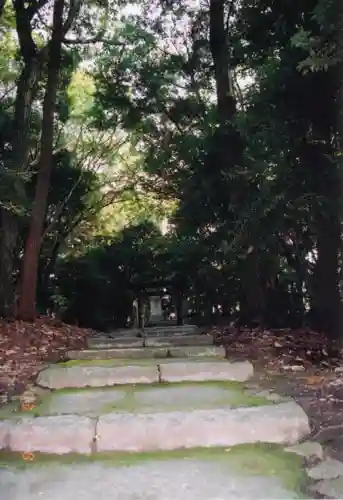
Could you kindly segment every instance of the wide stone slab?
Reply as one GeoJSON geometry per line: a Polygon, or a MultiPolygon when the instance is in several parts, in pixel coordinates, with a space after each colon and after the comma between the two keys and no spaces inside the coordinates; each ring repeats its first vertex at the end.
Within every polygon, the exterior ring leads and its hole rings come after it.
{"type": "Polygon", "coordinates": [[[119,463],[114,460],[108,462],[80,463],[75,462],[71,465],[55,463],[41,467],[30,466],[26,468],[16,469],[13,465],[0,470],[0,481],[5,500],[76,500],[211,500],[294,499],[303,498],[300,494],[301,475],[300,463],[290,463],[280,455],[261,452],[257,453],[247,448],[245,454],[221,452],[204,460],[201,456],[189,457],[172,457],[160,461],[157,456],[119,463]]]}
{"type": "Polygon", "coordinates": [[[203,345],[199,346],[161,347],[129,348],[89,349],[77,351],[67,351],[67,358],[71,360],[96,360],[119,359],[161,359],[169,357],[181,358],[186,357],[225,357],[225,350],[223,347],[203,345]]]}
{"type": "Polygon", "coordinates": [[[229,407],[245,407],[268,404],[267,399],[249,395],[242,384],[236,384],[219,382],[215,383],[196,384],[192,383],[178,384],[161,384],[150,387],[137,385],[118,388],[87,389],[68,391],[54,391],[45,397],[35,408],[36,414],[43,415],[66,414],[75,414],[91,416],[97,416],[114,411],[124,413],[140,413],[165,412],[179,410],[187,410],[229,407]]]}
{"type": "Polygon", "coordinates": [[[196,410],[192,412],[178,411],[166,413],[138,414],[122,414],[114,413],[100,417],[97,428],[97,451],[129,451],[134,452],[160,450],[171,450],[181,448],[212,447],[223,447],[246,443],[266,442],[291,445],[308,435],[310,431],[308,419],[301,407],[295,403],[291,402],[263,407],[227,409],[196,410]]]}
{"type": "Polygon", "coordinates": [[[96,422],[90,418],[73,415],[67,415],[65,416],[53,416],[33,418],[24,418],[20,420],[0,422],[0,444],[0,449],[8,449],[12,451],[29,452],[36,452],[60,454],[75,453],[86,454],[90,454],[95,432],[95,428],[96,422]],[[6,431],[1,432],[1,427],[6,431]]]}
{"type": "Polygon", "coordinates": [[[179,335],[150,336],[147,336],[145,340],[145,347],[163,347],[186,346],[192,346],[213,345],[214,343],[213,337],[209,335],[192,335],[190,334],[186,336],[177,334],[179,335]]]}
{"type": "Polygon", "coordinates": [[[254,374],[253,365],[248,361],[231,363],[228,361],[223,361],[221,362],[207,362],[189,363],[185,362],[173,363],[161,363],[160,368],[161,380],[165,382],[198,381],[198,382],[215,380],[220,381],[234,381],[243,382],[249,379],[254,374]]]}
{"type": "Polygon", "coordinates": [[[148,327],[144,328],[144,334],[146,337],[151,336],[162,336],[167,334],[172,335],[186,335],[195,334],[199,332],[199,328],[195,325],[184,325],[180,326],[174,325],[167,326],[162,326],[148,327]]]}
{"type": "Polygon", "coordinates": [[[99,349],[104,348],[109,348],[113,347],[118,348],[143,348],[144,344],[144,339],[136,337],[128,337],[130,336],[124,337],[112,338],[105,336],[100,336],[96,337],[92,337],[88,338],[87,342],[88,348],[95,348],[99,349]]]}
{"type": "Polygon", "coordinates": [[[125,384],[148,383],[159,382],[159,377],[156,365],[144,366],[74,366],[62,368],[58,367],[47,368],[39,373],[36,383],[42,387],[52,389],[92,387],[101,387],[125,384]]]}

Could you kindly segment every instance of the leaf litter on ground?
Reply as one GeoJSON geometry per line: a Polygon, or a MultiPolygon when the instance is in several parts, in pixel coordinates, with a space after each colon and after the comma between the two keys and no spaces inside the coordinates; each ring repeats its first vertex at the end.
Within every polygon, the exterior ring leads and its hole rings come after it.
{"type": "Polygon", "coordinates": [[[65,324],[57,320],[47,317],[39,317],[33,322],[26,322],[14,320],[0,320],[0,404],[8,401],[14,396],[21,393],[34,379],[38,372],[47,364],[63,360],[67,350],[85,347],[87,336],[91,334],[90,330],[80,328],[76,326],[65,324]]]}
{"type": "Polygon", "coordinates": [[[323,334],[307,328],[299,329],[287,329],[271,330],[258,328],[254,329],[240,328],[231,325],[224,327],[212,327],[211,332],[216,344],[224,345],[229,358],[251,360],[261,375],[260,382],[277,393],[294,398],[303,408],[310,420],[313,438],[334,450],[337,455],[339,449],[339,458],[343,460],[343,403],[343,369],[342,350],[337,343],[331,341],[323,334]]]}

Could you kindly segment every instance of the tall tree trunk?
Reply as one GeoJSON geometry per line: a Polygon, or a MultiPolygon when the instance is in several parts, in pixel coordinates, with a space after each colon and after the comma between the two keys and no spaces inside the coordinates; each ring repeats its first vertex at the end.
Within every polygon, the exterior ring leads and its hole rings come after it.
{"type": "Polygon", "coordinates": [[[312,171],[313,189],[317,196],[317,202],[313,209],[317,233],[317,261],[315,266],[312,293],[312,305],[315,328],[325,331],[332,339],[342,340],[342,307],[340,294],[339,271],[339,259],[342,245],[341,212],[342,189],[341,168],[335,156],[335,143],[334,139],[337,135],[335,120],[337,113],[337,103],[335,97],[342,90],[337,73],[335,69],[326,72],[315,74],[312,81],[319,92],[313,95],[320,95],[321,99],[317,99],[313,106],[312,129],[305,148],[306,153],[307,167],[312,171]]]}
{"type": "MultiPolygon", "coordinates": [[[[39,62],[37,56],[26,61],[18,80],[13,123],[13,136],[11,148],[12,152],[11,159],[7,166],[12,171],[18,175],[14,187],[15,197],[19,200],[25,199],[25,189],[20,174],[26,170],[28,161],[29,149],[29,138],[32,104],[37,90],[37,86],[39,75],[39,62]]],[[[11,208],[1,207],[0,210],[0,316],[13,316],[15,307],[14,276],[16,269],[16,255],[18,251],[19,221],[18,215],[11,208]]]]}
{"type": "Polygon", "coordinates": [[[64,0],[54,0],[53,29],[49,50],[47,83],[43,106],[43,113],[41,139],[41,150],[35,196],[33,204],[29,232],[25,245],[18,310],[18,318],[29,321],[34,320],[35,314],[38,263],[40,250],[51,175],[54,132],[54,116],[59,75],[63,34],[63,20],[64,0]]]}
{"type": "Polygon", "coordinates": [[[15,250],[17,245],[18,229],[17,218],[10,210],[0,209],[0,221],[1,225],[0,234],[0,317],[9,317],[14,314],[15,296],[15,285],[14,280],[15,264],[15,250]]]}
{"type": "Polygon", "coordinates": [[[217,100],[217,113],[219,128],[217,133],[218,139],[216,142],[219,147],[218,155],[221,169],[226,169],[231,166],[242,164],[242,157],[243,151],[241,138],[239,133],[233,122],[236,114],[236,101],[233,92],[233,85],[229,62],[228,34],[225,19],[225,10],[226,0],[210,0],[210,49],[214,65],[217,100]]]}

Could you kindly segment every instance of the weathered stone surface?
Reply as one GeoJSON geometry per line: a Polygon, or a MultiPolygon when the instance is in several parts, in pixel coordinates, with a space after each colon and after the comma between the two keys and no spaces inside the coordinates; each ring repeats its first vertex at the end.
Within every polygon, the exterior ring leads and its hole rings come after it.
{"type": "Polygon", "coordinates": [[[343,476],[343,463],[337,460],[330,458],[328,458],[316,466],[311,468],[307,470],[308,476],[312,479],[317,480],[334,479],[340,476],[343,476]]]}
{"type": "Polygon", "coordinates": [[[54,392],[43,410],[45,414],[53,415],[54,414],[73,414],[95,416],[104,412],[106,408],[112,406],[112,411],[116,410],[116,405],[123,407],[126,394],[125,391],[119,390],[97,389],[92,389],[69,393],[61,392],[54,392]]]}
{"type": "Polygon", "coordinates": [[[100,463],[67,465],[63,464],[29,468],[22,470],[7,468],[0,471],[1,490],[5,493],[4,500],[76,500],[177,500],[255,500],[297,499],[300,495],[284,486],[282,478],[259,475],[250,475],[219,462],[192,459],[184,460],[170,460],[160,461],[155,460],[123,467],[118,467],[100,463]]]}
{"type": "Polygon", "coordinates": [[[167,334],[174,335],[184,335],[195,334],[199,332],[198,326],[194,325],[180,325],[182,326],[174,325],[170,325],[166,326],[162,326],[148,327],[144,328],[144,333],[146,337],[153,336],[162,336],[167,334]]]}
{"type": "Polygon", "coordinates": [[[294,453],[307,459],[316,458],[323,460],[324,454],[323,448],[320,443],[315,442],[311,441],[307,441],[302,443],[294,445],[291,447],[286,448],[286,451],[294,453]]]}
{"type": "MultiPolygon", "coordinates": [[[[118,359],[145,359],[153,357],[154,351],[153,349],[139,348],[104,348],[102,349],[95,349],[73,350],[67,352],[67,358],[71,360],[95,360],[118,359]]],[[[165,357],[167,354],[167,349],[161,349],[160,357],[165,357]]]]}
{"type": "Polygon", "coordinates": [[[108,333],[107,335],[114,337],[139,337],[144,336],[144,330],[142,329],[135,328],[131,329],[127,329],[126,328],[122,329],[118,329],[108,333]]]}
{"type": "Polygon", "coordinates": [[[89,349],[78,351],[70,351],[67,353],[67,357],[72,360],[95,360],[118,359],[153,359],[161,359],[169,357],[183,358],[186,357],[225,357],[225,350],[223,347],[209,346],[191,346],[169,347],[122,348],[99,349],[89,349]]]}
{"type": "Polygon", "coordinates": [[[121,384],[148,383],[153,383],[159,381],[157,366],[141,366],[132,366],[74,366],[63,368],[49,368],[40,372],[36,382],[41,386],[53,389],[91,387],[100,387],[111,386],[121,384]]]}
{"type": "Polygon", "coordinates": [[[324,496],[324,498],[339,499],[343,499],[343,476],[338,477],[338,478],[330,480],[323,480],[318,483],[312,488],[314,492],[324,496]]]}
{"type": "Polygon", "coordinates": [[[11,422],[7,421],[0,421],[0,450],[3,450],[9,447],[9,435],[11,427],[11,422]]]}
{"type": "Polygon", "coordinates": [[[266,400],[259,398],[258,399],[246,394],[243,387],[238,385],[220,383],[193,385],[189,383],[175,385],[163,384],[155,385],[149,388],[141,385],[110,388],[86,389],[71,391],[55,391],[39,405],[35,408],[39,415],[73,414],[95,416],[113,412],[128,413],[140,413],[165,412],[179,410],[187,410],[230,407],[234,408],[269,404],[266,400]]]}
{"type": "Polygon", "coordinates": [[[227,361],[217,362],[200,362],[195,363],[180,362],[178,363],[160,363],[161,379],[164,381],[170,382],[191,381],[222,380],[241,381],[239,382],[245,381],[253,375],[253,367],[251,363],[247,362],[243,362],[231,363],[227,361]]]}
{"type": "Polygon", "coordinates": [[[225,358],[225,350],[223,347],[213,346],[181,346],[179,347],[172,347],[168,348],[168,355],[175,358],[190,358],[194,357],[198,358],[215,357],[225,358]]]}
{"type": "Polygon", "coordinates": [[[66,416],[55,416],[32,418],[26,418],[16,421],[11,421],[7,438],[8,446],[11,451],[51,453],[60,454],[73,453],[78,453],[87,454],[91,452],[91,446],[95,433],[95,420],[86,417],[82,417],[74,415],[66,416]]]}
{"type": "Polygon", "coordinates": [[[205,447],[232,446],[237,444],[263,442],[286,444],[294,444],[300,439],[308,435],[310,430],[307,416],[296,403],[284,403],[283,404],[252,408],[226,409],[196,410],[192,412],[179,412],[144,414],[110,414],[100,417],[97,429],[97,451],[136,451],[169,450],[180,448],[205,447]]]}
{"type": "Polygon", "coordinates": [[[143,347],[144,342],[144,338],[132,337],[127,337],[111,338],[104,336],[99,337],[90,337],[87,342],[89,348],[105,349],[110,348],[138,348],[143,347]]]}
{"type": "Polygon", "coordinates": [[[147,347],[162,347],[185,346],[194,346],[209,345],[213,345],[213,337],[209,335],[176,335],[154,336],[147,336],[145,343],[147,347]]]}

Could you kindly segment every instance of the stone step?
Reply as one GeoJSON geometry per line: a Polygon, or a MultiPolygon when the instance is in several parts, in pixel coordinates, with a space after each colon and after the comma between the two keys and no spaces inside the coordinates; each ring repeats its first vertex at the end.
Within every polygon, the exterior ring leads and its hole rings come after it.
{"type": "Polygon", "coordinates": [[[184,346],[191,346],[214,345],[214,340],[212,335],[195,335],[191,334],[187,335],[170,335],[153,336],[147,336],[145,339],[145,347],[168,347],[177,346],[175,347],[184,346]]]}
{"type": "Polygon", "coordinates": [[[199,332],[199,328],[195,325],[183,325],[181,326],[164,326],[148,327],[144,328],[144,334],[146,337],[151,336],[162,336],[167,334],[172,335],[185,335],[196,334],[199,332]]]}
{"type": "Polygon", "coordinates": [[[113,347],[118,348],[143,348],[144,344],[144,338],[133,337],[129,336],[119,337],[114,337],[114,338],[103,335],[104,336],[90,337],[87,340],[87,346],[92,349],[105,349],[113,347]]]}
{"type": "Polygon", "coordinates": [[[172,347],[151,347],[125,348],[119,347],[113,348],[112,346],[108,348],[104,347],[98,347],[105,344],[98,344],[97,348],[74,351],[68,351],[66,355],[67,359],[72,360],[93,360],[120,359],[146,359],[150,358],[155,359],[171,358],[206,357],[218,357],[225,358],[225,350],[223,347],[202,345],[198,346],[190,346],[184,345],[172,347]]]}
{"type": "Polygon", "coordinates": [[[62,457],[52,457],[48,467],[44,458],[36,455],[33,466],[19,467],[12,461],[0,470],[0,483],[4,492],[4,500],[37,500],[37,498],[53,500],[70,500],[79,499],[86,500],[103,499],[120,500],[171,500],[197,500],[222,499],[231,500],[262,499],[266,500],[279,499],[310,498],[298,494],[305,479],[299,459],[290,460],[289,454],[283,451],[281,446],[271,449],[265,446],[245,445],[244,450],[240,447],[232,447],[229,453],[224,449],[185,450],[168,453],[168,458],[164,453],[136,454],[133,461],[132,454],[112,454],[109,458],[97,456],[95,460],[91,457],[80,460],[74,455],[72,465],[62,457]]]}
{"type": "Polygon", "coordinates": [[[73,453],[88,454],[96,452],[146,452],[158,450],[173,450],[182,448],[213,447],[228,447],[241,444],[264,442],[292,445],[308,435],[310,431],[308,419],[301,407],[292,401],[273,405],[244,408],[218,408],[203,410],[144,413],[112,413],[101,416],[97,419],[83,416],[71,415],[52,416],[0,421],[0,449],[21,452],[36,452],[62,454],[73,453]]]}
{"type": "MultiPolygon", "coordinates": [[[[249,389],[245,387],[243,383],[235,382],[206,382],[162,383],[148,386],[144,385],[125,385],[112,387],[90,388],[48,391],[36,398],[34,412],[36,416],[63,415],[74,414],[97,418],[106,413],[112,413],[114,410],[119,413],[145,413],[179,411],[193,411],[194,409],[229,408],[248,407],[266,405],[287,400],[280,396],[275,400],[275,394],[264,395],[257,392],[252,394],[249,389]]],[[[11,413],[0,407],[0,418],[7,418],[11,413]]],[[[19,408],[14,416],[18,417],[26,415],[19,408]]]]}
{"type": "Polygon", "coordinates": [[[162,336],[149,336],[144,338],[132,337],[113,337],[113,338],[106,336],[90,337],[87,342],[89,348],[105,349],[112,348],[128,348],[151,347],[195,346],[208,345],[214,345],[213,337],[209,335],[170,335],[167,334],[162,336]]]}
{"type": "MultiPolygon", "coordinates": [[[[106,336],[115,337],[134,337],[163,335],[167,334],[174,335],[180,334],[178,335],[198,334],[200,330],[196,325],[169,325],[165,326],[148,326],[142,329],[137,328],[127,329],[121,329],[115,330],[106,334],[101,334],[101,336],[108,337],[106,336]]],[[[96,335],[93,337],[97,337],[97,333],[96,335]]]]}
{"type": "Polygon", "coordinates": [[[248,362],[232,362],[226,361],[198,362],[178,362],[168,363],[162,362],[158,364],[153,362],[149,365],[124,365],[120,366],[110,365],[79,365],[47,368],[41,371],[37,378],[37,385],[44,388],[53,389],[114,386],[124,384],[130,384],[191,381],[247,381],[253,374],[253,365],[248,362]]]}

